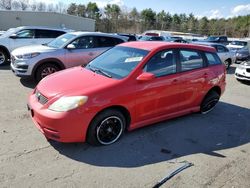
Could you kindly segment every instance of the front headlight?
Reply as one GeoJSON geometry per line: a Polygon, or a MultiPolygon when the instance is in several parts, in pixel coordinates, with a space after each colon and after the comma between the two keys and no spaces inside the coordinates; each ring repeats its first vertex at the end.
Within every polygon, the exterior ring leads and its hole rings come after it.
{"type": "Polygon", "coordinates": [[[52,104],[47,108],[53,111],[61,112],[65,112],[79,107],[83,105],[87,102],[88,97],[86,96],[73,96],[69,97],[62,97],[60,98],[52,104]]]}
{"type": "Polygon", "coordinates": [[[35,53],[31,53],[20,55],[15,56],[19,59],[30,59],[35,57],[41,54],[37,52],[33,52],[35,53]]]}

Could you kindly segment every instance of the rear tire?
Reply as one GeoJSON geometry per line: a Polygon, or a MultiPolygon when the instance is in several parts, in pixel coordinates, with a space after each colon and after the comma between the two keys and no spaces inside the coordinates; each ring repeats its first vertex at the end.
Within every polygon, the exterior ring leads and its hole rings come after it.
{"type": "Polygon", "coordinates": [[[220,96],[217,92],[212,90],[213,91],[211,91],[206,95],[201,104],[200,109],[201,114],[206,114],[213,110],[217,103],[218,103],[220,96]]]}
{"type": "Polygon", "coordinates": [[[38,82],[44,78],[45,77],[56,72],[60,70],[60,68],[54,64],[52,63],[45,63],[47,64],[43,64],[37,68],[35,75],[35,78],[37,82],[38,82]]]}
{"type": "Polygon", "coordinates": [[[9,57],[5,50],[1,49],[0,50],[0,66],[8,63],[9,61],[8,62],[9,57]]]}
{"type": "Polygon", "coordinates": [[[227,70],[229,69],[231,64],[230,59],[229,61],[228,59],[224,61],[225,66],[227,70]]]}
{"type": "Polygon", "coordinates": [[[96,116],[89,126],[87,134],[87,142],[92,145],[98,146],[99,145],[108,145],[112,144],[118,140],[122,135],[126,126],[126,121],[124,116],[121,112],[116,110],[111,109],[102,112],[96,116]]]}

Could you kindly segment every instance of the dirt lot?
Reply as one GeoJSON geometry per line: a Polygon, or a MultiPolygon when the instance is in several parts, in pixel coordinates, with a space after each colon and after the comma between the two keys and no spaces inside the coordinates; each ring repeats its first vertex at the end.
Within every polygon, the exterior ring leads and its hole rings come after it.
{"type": "Polygon", "coordinates": [[[125,134],[119,142],[107,147],[93,147],[86,144],[64,144],[53,142],[49,143],[33,124],[26,107],[27,96],[35,84],[30,81],[18,78],[13,75],[8,66],[0,67],[0,152],[0,187],[85,187],[89,188],[98,187],[151,187],[168,174],[183,164],[180,162],[187,161],[191,162],[195,165],[183,171],[165,183],[163,187],[250,187],[250,124],[249,120],[250,114],[250,85],[240,83],[236,81],[233,75],[235,67],[231,67],[227,77],[227,89],[216,109],[207,115],[194,114],[161,123],[125,134]]]}

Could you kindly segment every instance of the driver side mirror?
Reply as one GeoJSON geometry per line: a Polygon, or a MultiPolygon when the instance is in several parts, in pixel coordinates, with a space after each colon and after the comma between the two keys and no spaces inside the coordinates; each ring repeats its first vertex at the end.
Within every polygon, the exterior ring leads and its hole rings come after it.
{"type": "Polygon", "coordinates": [[[155,75],[151,73],[145,72],[144,72],[136,78],[136,80],[141,81],[149,81],[154,79],[155,77],[155,75]]]}
{"type": "Polygon", "coordinates": [[[68,46],[67,44],[67,49],[72,50],[72,49],[76,49],[75,45],[71,44],[69,44],[68,46]]]}
{"type": "Polygon", "coordinates": [[[11,34],[9,37],[9,38],[16,39],[17,38],[17,34],[11,34]]]}

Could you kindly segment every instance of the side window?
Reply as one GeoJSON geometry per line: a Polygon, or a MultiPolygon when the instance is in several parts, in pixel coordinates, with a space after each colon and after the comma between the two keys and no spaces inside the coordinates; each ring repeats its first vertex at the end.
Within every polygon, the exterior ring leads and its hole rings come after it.
{"type": "Polygon", "coordinates": [[[125,42],[121,39],[117,38],[113,38],[114,43],[115,45],[125,42]]]}
{"type": "Polygon", "coordinates": [[[144,71],[152,73],[157,77],[163,76],[171,74],[176,73],[176,61],[174,57],[174,53],[173,50],[167,50],[159,52],[152,57],[147,63],[144,68],[144,71]]]}
{"type": "Polygon", "coordinates": [[[216,54],[210,53],[205,53],[207,60],[209,65],[215,65],[222,64],[220,60],[216,54]]]}
{"type": "Polygon", "coordinates": [[[112,47],[116,45],[113,39],[114,38],[108,37],[98,37],[98,47],[112,47]]]}
{"type": "Polygon", "coordinates": [[[224,53],[228,51],[225,47],[218,45],[217,48],[217,52],[220,53],[224,53]]]}
{"type": "Polygon", "coordinates": [[[28,29],[24,29],[26,30],[22,30],[16,33],[18,39],[19,38],[24,38],[25,39],[26,37],[26,39],[33,38],[34,38],[34,30],[28,29]]]}
{"type": "Polygon", "coordinates": [[[96,47],[94,45],[94,37],[90,36],[86,36],[78,38],[71,43],[72,44],[74,45],[76,49],[85,49],[92,48],[96,47]]]}
{"type": "Polygon", "coordinates": [[[181,67],[181,71],[187,71],[195,69],[202,68],[203,66],[203,60],[200,54],[201,53],[199,53],[195,51],[184,50],[180,50],[180,57],[181,67]]]}
{"type": "Polygon", "coordinates": [[[35,38],[55,38],[65,33],[66,32],[58,31],[51,30],[41,29],[36,29],[35,38]]]}

